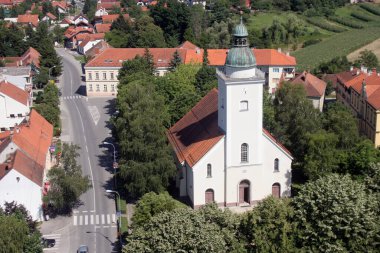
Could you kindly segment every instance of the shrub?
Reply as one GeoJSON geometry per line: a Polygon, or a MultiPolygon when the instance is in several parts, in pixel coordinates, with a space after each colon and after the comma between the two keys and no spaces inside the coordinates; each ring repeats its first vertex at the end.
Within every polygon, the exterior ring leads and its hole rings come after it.
{"type": "Polygon", "coordinates": [[[362,25],[357,23],[354,21],[349,19],[336,16],[329,16],[328,19],[343,25],[346,26],[357,29],[360,29],[364,27],[362,25]]]}
{"type": "Polygon", "coordinates": [[[360,7],[369,12],[375,15],[380,16],[380,9],[373,5],[369,4],[363,4],[361,5],[360,6],[360,7]]]}
{"type": "Polygon", "coordinates": [[[339,27],[331,24],[322,19],[316,18],[307,18],[307,21],[312,24],[326,30],[333,32],[338,33],[346,31],[346,29],[344,28],[339,27]]]}
{"type": "Polygon", "coordinates": [[[322,41],[322,39],[312,39],[305,41],[302,46],[303,48],[311,45],[316,44],[322,41]]]}
{"type": "Polygon", "coordinates": [[[360,12],[352,12],[351,15],[352,16],[355,18],[356,18],[363,21],[368,22],[373,21],[373,19],[369,17],[365,14],[360,12]]]}

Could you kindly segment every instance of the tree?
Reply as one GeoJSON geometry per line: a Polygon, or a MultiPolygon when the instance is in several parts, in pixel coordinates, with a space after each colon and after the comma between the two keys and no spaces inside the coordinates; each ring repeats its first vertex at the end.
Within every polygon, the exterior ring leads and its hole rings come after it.
{"type": "Polygon", "coordinates": [[[376,214],[378,201],[373,195],[367,192],[364,185],[351,179],[348,175],[341,176],[336,174],[331,174],[305,184],[301,189],[298,195],[294,199],[294,205],[295,211],[294,218],[298,226],[298,243],[304,250],[314,252],[375,252],[377,247],[379,228],[379,218],[376,214]]]}
{"type": "Polygon", "coordinates": [[[155,216],[148,222],[142,226],[135,229],[130,236],[127,237],[127,243],[123,250],[124,253],[133,252],[244,252],[244,250],[238,242],[232,229],[220,226],[219,224],[228,224],[227,220],[231,214],[226,214],[215,206],[211,211],[195,211],[190,209],[177,209],[161,213],[155,216]],[[211,212],[217,217],[208,215],[211,212]]]}
{"type": "Polygon", "coordinates": [[[173,56],[171,60],[170,65],[171,70],[176,70],[179,65],[182,64],[182,59],[177,49],[173,54],[173,56]]]}
{"type": "Polygon", "coordinates": [[[121,82],[117,98],[117,108],[120,113],[114,123],[119,142],[122,159],[120,169],[120,177],[124,180],[126,189],[130,197],[137,198],[149,192],[160,192],[165,190],[175,173],[175,168],[170,150],[165,134],[166,130],[164,126],[169,120],[169,116],[162,96],[157,93],[150,79],[141,79],[130,82],[126,85],[121,82]]]}
{"type": "Polygon", "coordinates": [[[39,103],[35,105],[35,109],[50,123],[55,127],[60,127],[60,118],[59,97],[59,90],[57,86],[56,86],[54,82],[50,82],[44,87],[44,91],[42,95],[42,101],[39,103]]]}
{"type": "Polygon", "coordinates": [[[178,201],[174,199],[166,192],[161,193],[157,194],[153,192],[151,192],[142,196],[142,198],[137,202],[134,213],[132,218],[133,226],[137,227],[141,226],[150,221],[150,219],[156,215],[165,211],[171,211],[178,208],[187,208],[187,206],[178,201]]]}
{"type": "Polygon", "coordinates": [[[292,223],[293,219],[294,211],[288,199],[277,199],[273,197],[268,197],[258,204],[253,210],[248,212],[243,216],[240,229],[242,233],[247,241],[247,247],[249,252],[295,252],[294,236],[296,233],[294,224],[292,223]]]}
{"type": "Polygon", "coordinates": [[[45,204],[46,203],[52,204],[55,212],[64,214],[69,213],[74,206],[78,204],[79,197],[91,187],[90,181],[87,175],[83,177],[81,167],[77,163],[76,159],[79,155],[78,151],[79,147],[71,143],[69,144],[63,143],[61,160],[60,161],[60,165],[55,166],[48,171],[47,176],[50,182],[51,187],[44,199],[45,204]]]}
{"type": "Polygon", "coordinates": [[[369,139],[365,139],[360,141],[354,145],[352,150],[348,154],[348,167],[347,171],[352,175],[360,176],[361,177],[366,176],[372,172],[372,165],[380,163],[380,150],[374,147],[374,145],[369,139]]]}
{"type": "Polygon", "coordinates": [[[207,40],[203,43],[202,47],[211,48],[229,48],[231,45],[231,28],[233,24],[231,19],[227,19],[226,21],[214,22],[211,27],[207,28],[204,36],[207,36],[207,40]]]}
{"type": "Polygon", "coordinates": [[[129,60],[124,62],[122,67],[119,71],[118,79],[120,80],[119,85],[126,85],[130,82],[136,80],[147,78],[153,76],[154,66],[151,54],[150,55],[149,50],[145,50],[145,56],[141,56],[137,55],[133,60],[129,60]]]}
{"type": "Polygon", "coordinates": [[[41,240],[41,234],[37,228],[37,222],[33,220],[24,206],[13,202],[4,202],[4,209],[0,209],[0,252],[4,253],[13,252],[38,253],[42,253],[41,240]]]}
{"type": "Polygon", "coordinates": [[[348,60],[346,56],[342,56],[340,57],[336,57],[331,60],[330,61],[321,63],[318,67],[313,70],[313,74],[314,73],[318,75],[325,74],[332,74],[340,72],[345,71],[350,68],[351,64],[348,60]]]}
{"type": "Polygon", "coordinates": [[[16,26],[17,25],[12,24],[8,26],[3,22],[4,23],[0,23],[0,57],[11,56],[19,56],[23,54],[27,49],[27,45],[25,41],[23,40],[24,36],[23,31],[16,26]]]}
{"type": "Polygon", "coordinates": [[[158,26],[153,23],[153,19],[147,16],[143,16],[134,22],[132,35],[131,40],[132,40],[131,47],[142,48],[140,47],[151,48],[162,48],[166,47],[163,30],[158,26]]]}
{"type": "Polygon", "coordinates": [[[359,58],[356,62],[357,65],[361,65],[371,69],[374,68],[378,67],[379,63],[377,56],[371,51],[366,49],[360,52],[359,58]]]}
{"type": "Polygon", "coordinates": [[[301,160],[303,159],[308,139],[306,138],[307,134],[315,132],[321,128],[321,120],[319,111],[313,107],[311,101],[306,98],[306,93],[304,87],[301,85],[295,85],[285,82],[276,92],[276,96],[274,100],[275,110],[275,119],[281,127],[278,128],[275,134],[285,146],[289,147],[296,159],[301,160]]]}
{"type": "Polygon", "coordinates": [[[206,65],[203,64],[201,68],[198,71],[195,77],[195,85],[197,92],[198,93],[200,97],[202,97],[208,93],[211,89],[217,87],[216,69],[213,67],[206,65]]]}
{"type": "Polygon", "coordinates": [[[169,124],[165,126],[168,127],[176,122],[183,116],[199,101],[200,97],[196,90],[195,85],[196,79],[196,75],[199,71],[200,65],[186,64],[181,64],[176,71],[167,74],[163,77],[156,79],[155,82],[157,88],[157,92],[162,95],[165,99],[165,103],[168,107],[170,118],[169,124]]]}

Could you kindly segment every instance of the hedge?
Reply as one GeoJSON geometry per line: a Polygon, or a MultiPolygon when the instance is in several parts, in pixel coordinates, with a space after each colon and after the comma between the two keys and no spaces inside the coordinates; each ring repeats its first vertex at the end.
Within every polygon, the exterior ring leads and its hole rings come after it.
{"type": "Polygon", "coordinates": [[[338,33],[342,32],[347,31],[347,29],[336,26],[329,23],[322,19],[312,18],[307,18],[307,21],[313,25],[317,26],[323,29],[333,32],[338,33]]]}
{"type": "Polygon", "coordinates": [[[376,6],[368,4],[361,4],[360,7],[369,12],[375,15],[380,16],[380,8],[377,8],[376,6]]]}
{"type": "Polygon", "coordinates": [[[373,19],[369,17],[365,14],[360,12],[352,12],[351,15],[352,16],[355,18],[356,18],[363,21],[368,22],[373,21],[373,19]]]}
{"type": "Polygon", "coordinates": [[[350,19],[340,17],[336,16],[331,16],[327,18],[332,21],[333,21],[345,26],[357,29],[359,29],[363,28],[363,25],[359,24],[354,21],[350,19]]]}

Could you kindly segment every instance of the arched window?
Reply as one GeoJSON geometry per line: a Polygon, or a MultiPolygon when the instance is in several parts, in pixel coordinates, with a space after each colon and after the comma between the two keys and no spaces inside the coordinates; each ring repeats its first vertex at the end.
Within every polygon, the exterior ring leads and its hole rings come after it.
{"type": "Polygon", "coordinates": [[[246,100],[242,100],[244,101],[240,101],[240,111],[247,111],[248,109],[248,101],[246,100]]]}
{"type": "Polygon", "coordinates": [[[212,168],[211,164],[207,164],[207,176],[208,178],[212,177],[212,168]]]}
{"type": "Polygon", "coordinates": [[[279,172],[279,160],[277,157],[274,161],[274,170],[275,172],[279,172]]]}
{"type": "Polygon", "coordinates": [[[205,192],[205,201],[206,205],[207,203],[211,203],[214,202],[214,190],[212,189],[207,189],[205,192]]]}
{"type": "Polygon", "coordinates": [[[274,183],[272,186],[272,193],[273,197],[278,198],[280,198],[281,192],[281,188],[279,183],[274,183]]]}
{"type": "Polygon", "coordinates": [[[243,143],[241,146],[241,162],[246,163],[244,162],[248,162],[248,145],[247,143],[243,143]]]}

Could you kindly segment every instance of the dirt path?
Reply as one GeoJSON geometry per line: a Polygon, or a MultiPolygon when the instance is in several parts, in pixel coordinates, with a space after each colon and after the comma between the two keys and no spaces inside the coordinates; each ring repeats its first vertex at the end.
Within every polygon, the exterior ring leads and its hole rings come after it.
{"type": "Polygon", "coordinates": [[[380,39],[378,39],[372,42],[373,43],[368,44],[349,54],[347,57],[349,61],[353,61],[357,59],[359,57],[359,53],[364,50],[367,49],[371,51],[380,59],[380,39]]]}

